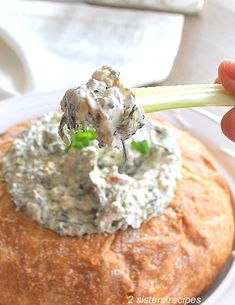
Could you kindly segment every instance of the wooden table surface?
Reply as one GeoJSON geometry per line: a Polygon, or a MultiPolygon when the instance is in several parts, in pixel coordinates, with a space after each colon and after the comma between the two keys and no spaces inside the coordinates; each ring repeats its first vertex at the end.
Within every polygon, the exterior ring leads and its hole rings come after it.
{"type": "Polygon", "coordinates": [[[230,58],[235,58],[235,0],[206,0],[205,7],[199,16],[187,16],[185,19],[185,23],[181,46],[172,71],[168,79],[162,84],[187,84],[212,82],[216,78],[218,65],[223,59],[230,58]]]}

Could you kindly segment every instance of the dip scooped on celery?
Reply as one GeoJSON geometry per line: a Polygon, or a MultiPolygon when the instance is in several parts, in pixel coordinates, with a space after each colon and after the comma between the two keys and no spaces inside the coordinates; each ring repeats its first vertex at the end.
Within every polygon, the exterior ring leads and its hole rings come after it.
{"type": "Polygon", "coordinates": [[[108,66],[104,66],[94,72],[90,80],[86,83],[76,88],[67,90],[61,102],[61,108],[63,112],[59,128],[59,135],[67,146],[71,143],[71,134],[81,128],[85,131],[92,126],[95,129],[98,142],[100,147],[106,146],[119,148],[123,145],[125,153],[124,141],[132,136],[139,129],[144,125],[144,111],[136,106],[135,97],[132,92],[121,84],[119,78],[119,73],[108,66]]]}
{"type": "Polygon", "coordinates": [[[169,109],[190,107],[213,106],[235,106],[235,98],[228,93],[221,85],[215,84],[191,85],[165,86],[127,89],[120,83],[119,74],[120,73],[108,66],[104,66],[94,72],[91,79],[87,83],[76,88],[67,90],[61,102],[61,107],[63,114],[59,127],[59,135],[67,146],[71,145],[71,141],[73,134],[79,130],[85,131],[89,128],[93,127],[100,147],[106,146],[119,148],[123,145],[125,158],[127,158],[127,152],[125,144],[125,140],[131,137],[145,124],[145,119],[144,112],[152,112],[169,109]]]}

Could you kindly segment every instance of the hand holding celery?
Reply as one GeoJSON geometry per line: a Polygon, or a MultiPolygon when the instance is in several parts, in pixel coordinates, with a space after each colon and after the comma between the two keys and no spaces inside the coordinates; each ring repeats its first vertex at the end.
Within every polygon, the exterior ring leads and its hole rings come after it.
{"type": "Polygon", "coordinates": [[[131,90],[135,95],[138,106],[142,107],[146,113],[153,112],[163,110],[179,108],[186,108],[206,106],[235,106],[235,96],[230,95],[224,88],[222,85],[216,84],[204,84],[202,85],[188,85],[166,86],[151,87],[133,88],[131,90]]]}

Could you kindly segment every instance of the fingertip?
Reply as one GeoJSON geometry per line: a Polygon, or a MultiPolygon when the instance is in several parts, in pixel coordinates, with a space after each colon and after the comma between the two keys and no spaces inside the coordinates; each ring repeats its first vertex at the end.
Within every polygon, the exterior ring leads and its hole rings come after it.
{"type": "Polygon", "coordinates": [[[222,131],[225,135],[227,137],[232,141],[235,142],[235,108],[232,108],[225,114],[221,121],[221,129],[222,131]]]}
{"type": "Polygon", "coordinates": [[[221,83],[230,94],[235,95],[235,60],[225,60],[219,65],[218,72],[218,77],[221,82],[221,83]]]}
{"type": "Polygon", "coordinates": [[[233,79],[235,79],[235,60],[231,59],[226,59],[221,62],[218,69],[218,76],[221,80],[221,76],[223,78],[225,75],[230,78],[233,79]]]}

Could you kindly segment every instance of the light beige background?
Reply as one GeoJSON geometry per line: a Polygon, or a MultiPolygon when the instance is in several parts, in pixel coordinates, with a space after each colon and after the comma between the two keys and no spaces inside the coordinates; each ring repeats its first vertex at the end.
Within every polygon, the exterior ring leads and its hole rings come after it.
{"type": "Polygon", "coordinates": [[[180,49],[170,76],[163,84],[181,84],[204,83],[212,82],[215,78],[217,74],[217,67],[222,60],[228,58],[235,58],[235,0],[207,0],[203,11],[200,16],[187,16],[185,20],[185,25],[180,49]]]}

